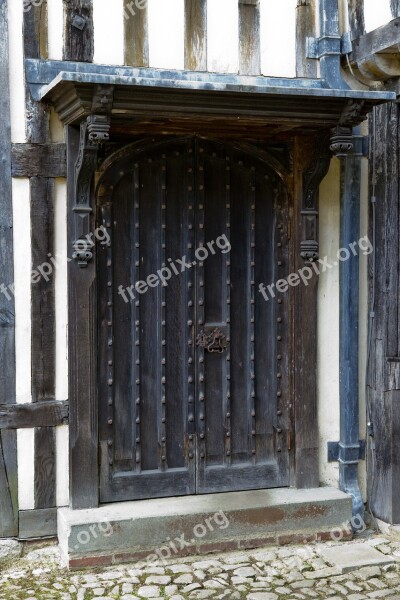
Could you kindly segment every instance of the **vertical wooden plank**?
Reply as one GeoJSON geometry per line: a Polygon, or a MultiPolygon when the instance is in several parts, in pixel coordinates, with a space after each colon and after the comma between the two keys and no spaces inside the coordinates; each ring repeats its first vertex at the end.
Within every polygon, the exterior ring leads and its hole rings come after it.
{"type": "Polygon", "coordinates": [[[31,193],[31,229],[32,251],[32,271],[40,267],[43,277],[38,270],[32,282],[32,396],[34,402],[49,399],[54,399],[55,395],[55,302],[54,281],[55,269],[51,259],[54,253],[54,213],[53,209],[54,187],[54,180],[40,177],[34,177],[30,179],[31,193]]]}
{"type": "Polygon", "coordinates": [[[48,59],[48,17],[47,0],[43,0],[40,5],[30,4],[29,10],[24,10],[24,47],[26,57],[48,59]]]}
{"type": "Polygon", "coordinates": [[[398,410],[399,396],[397,373],[400,354],[400,343],[399,260],[398,256],[399,240],[398,232],[400,215],[399,209],[398,174],[396,170],[399,154],[399,108],[396,103],[390,103],[374,109],[375,121],[371,118],[371,165],[370,170],[372,191],[377,201],[371,204],[371,220],[370,239],[372,243],[375,238],[375,254],[370,256],[369,290],[370,294],[370,311],[374,310],[373,326],[370,333],[371,337],[368,368],[368,415],[373,436],[370,440],[369,449],[370,463],[374,469],[369,474],[368,500],[375,516],[390,523],[398,522],[400,511],[400,496],[398,486],[398,446],[397,442],[399,435],[398,410]],[[372,225],[373,211],[375,214],[375,233],[372,225]]]}
{"type": "Polygon", "coordinates": [[[317,61],[307,58],[307,38],[316,36],[316,0],[298,0],[296,11],[296,77],[314,78],[317,77],[318,66],[317,61]]]}
{"type": "MultiPolygon", "coordinates": [[[[32,351],[31,371],[32,375],[32,399],[33,403],[55,398],[55,305],[54,266],[51,261],[54,253],[54,216],[53,212],[54,192],[54,180],[40,176],[30,178],[32,261],[32,270],[36,272],[36,277],[32,280],[31,291],[32,351]],[[37,271],[38,267],[43,270],[37,271]]],[[[50,427],[35,428],[35,453],[34,462],[35,466],[34,487],[35,508],[49,508],[56,505],[55,429],[50,427]]],[[[32,5],[29,11],[24,11],[24,53],[26,58],[47,58],[48,35],[47,10],[47,1],[37,6],[32,5]]],[[[27,142],[41,144],[50,142],[49,112],[44,104],[33,101],[26,86],[26,126],[27,142]]]]}
{"type": "MultiPolygon", "coordinates": [[[[95,256],[85,269],[80,268],[75,260],[69,263],[69,388],[70,414],[70,480],[71,502],[73,508],[89,508],[98,506],[98,414],[96,386],[97,382],[97,326],[96,322],[97,298],[95,256]]],[[[75,202],[75,167],[79,148],[80,134],[78,127],[69,126],[67,130],[68,200],[68,247],[70,253],[75,239],[75,225],[73,209],[75,202]]],[[[91,231],[93,231],[94,217],[91,216],[91,231]]]]}
{"type": "MultiPolygon", "coordinates": [[[[11,149],[10,96],[9,74],[7,66],[9,62],[8,35],[8,0],[0,0],[0,63],[1,67],[0,72],[0,117],[2,125],[2,134],[0,138],[0,155],[2,159],[0,163],[0,270],[2,282],[7,286],[13,282],[14,278],[13,261],[12,206],[11,149]]],[[[0,436],[0,537],[14,536],[18,534],[17,479],[17,457],[16,432],[3,432],[0,436]]],[[[0,301],[0,404],[15,403],[15,307],[13,294],[1,293],[0,301]]]]}
{"type": "MultiPolygon", "coordinates": [[[[352,39],[360,38],[365,32],[364,5],[364,0],[348,0],[348,5],[349,19],[351,35],[352,39]]],[[[392,5],[398,2],[398,0],[392,0],[392,5]]]]}
{"type": "Polygon", "coordinates": [[[149,67],[149,51],[148,28],[148,5],[147,0],[124,0],[124,24],[125,46],[124,52],[126,65],[140,67],[149,67]]]}
{"type": "MultiPolygon", "coordinates": [[[[319,449],[317,407],[317,295],[318,276],[312,275],[307,286],[301,285],[295,288],[294,305],[294,324],[293,335],[296,360],[295,369],[295,487],[300,488],[319,487],[319,449]]],[[[318,139],[296,138],[294,147],[295,185],[294,230],[297,250],[295,269],[312,269],[310,261],[305,260],[300,254],[300,248],[311,249],[318,240],[318,199],[319,185],[328,170],[330,159],[327,136],[322,133],[318,139]]]]}
{"type": "MultiPolygon", "coordinates": [[[[47,0],[46,0],[39,6],[31,5],[29,10],[24,12],[23,28],[24,54],[25,58],[37,58],[46,59],[48,55],[47,5],[47,0]]],[[[26,84],[26,141],[30,143],[45,143],[50,141],[49,120],[49,112],[47,106],[43,103],[35,102],[31,98],[28,86],[26,84]]]]}
{"type": "MultiPolygon", "coordinates": [[[[65,10],[65,21],[64,44],[63,59],[67,60],[83,62],[92,62],[94,51],[94,38],[93,34],[94,30],[93,17],[93,0],[64,0],[65,10]]],[[[110,4],[110,11],[112,9],[110,4]]]]}
{"type": "MultiPolygon", "coordinates": [[[[158,437],[161,419],[160,410],[162,367],[161,369],[162,338],[161,331],[163,292],[160,285],[146,293],[140,300],[140,323],[143,331],[147,335],[142,337],[142,342],[140,348],[141,434],[141,464],[143,470],[150,470],[159,468],[158,437]]],[[[139,259],[140,265],[140,279],[145,280],[147,273],[156,273],[159,265],[163,264],[161,242],[162,220],[160,198],[162,193],[159,163],[154,161],[142,167],[140,175],[140,231],[139,235],[140,251],[139,259]]]]}
{"type": "MultiPolygon", "coordinates": [[[[35,177],[30,179],[31,200],[32,271],[39,267],[43,269],[44,276],[38,276],[32,283],[31,293],[32,303],[31,307],[32,323],[32,402],[43,401],[55,398],[55,301],[54,268],[50,258],[54,256],[53,239],[54,217],[53,210],[54,188],[54,180],[40,177],[35,177]]],[[[35,508],[48,508],[56,505],[55,439],[55,430],[49,426],[35,429],[35,508]]]]}
{"type": "Polygon", "coordinates": [[[260,9],[259,0],[239,0],[239,73],[245,75],[259,75],[261,71],[260,29],[260,9]]]}
{"type": "Polygon", "coordinates": [[[197,71],[207,71],[207,0],[185,0],[185,69],[197,71]]]}
{"type": "MultiPolygon", "coordinates": [[[[232,366],[230,384],[231,388],[231,414],[232,432],[231,451],[233,464],[247,462],[251,459],[249,443],[249,435],[252,429],[252,408],[251,403],[253,366],[251,360],[252,349],[251,342],[252,335],[251,324],[251,280],[252,276],[251,261],[251,212],[249,208],[252,183],[250,170],[241,165],[242,161],[232,163],[230,190],[230,196],[226,199],[230,207],[230,241],[232,248],[230,255],[230,283],[231,287],[230,298],[230,309],[233,316],[230,326],[230,359],[232,366]]],[[[223,255],[221,261],[223,266],[223,255]]]]}

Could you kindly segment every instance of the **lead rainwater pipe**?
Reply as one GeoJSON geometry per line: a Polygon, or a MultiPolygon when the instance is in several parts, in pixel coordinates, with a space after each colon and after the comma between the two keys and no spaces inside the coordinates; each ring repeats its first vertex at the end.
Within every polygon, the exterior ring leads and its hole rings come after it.
{"type": "MultiPolygon", "coordinates": [[[[339,486],[341,490],[351,495],[353,516],[364,517],[364,506],[358,480],[358,469],[360,454],[359,431],[359,268],[359,257],[352,255],[348,260],[340,262],[340,292],[339,359],[340,423],[339,460],[339,486]]],[[[342,76],[341,65],[341,39],[339,21],[339,9],[338,0],[319,0],[319,11],[320,33],[319,48],[321,76],[331,89],[344,89],[349,88],[342,76]]],[[[349,248],[350,244],[359,240],[360,236],[361,161],[362,154],[353,153],[341,158],[341,206],[340,229],[340,248],[349,248]]],[[[353,129],[353,135],[360,136],[360,128],[353,129]]]]}
{"type": "MultiPolygon", "coordinates": [[[[362,152],[358,153],[359,147],[355,144],[356,151],[342,159],[341,170],[340,248],[344,249],[341,257],[350,256],[340,262],[339,284],[340,288],[340,334],[339,341],[340,399],[339,482],[339,486],[341,490],[351,495],[353,516],[364,517],[364,505],[359,485],[358,470],[360,455],[359,414],[359,254],[351,252],[351,244],[357,243],[353,247],[357,248],[360,237],[361,162],[362,152]]],[[[360,128],[353,128],[353,134],[361,141],[360,128]]]]}

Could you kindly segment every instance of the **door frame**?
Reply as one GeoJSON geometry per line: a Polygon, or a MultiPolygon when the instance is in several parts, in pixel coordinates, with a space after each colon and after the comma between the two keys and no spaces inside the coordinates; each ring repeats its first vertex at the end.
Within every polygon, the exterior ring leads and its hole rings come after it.
{"type": "MultiPolygon", "coordinates": [[[[68,264],[68,298],[69,332],[68,341],[70,426],[69,431],[70,449],[70,504],[73,509],[94,508],[99,505],[99,466],[97,368],[97,298],[96,249],[94,245],[86,257],[74,252],[74,259],[68,264]]],[[[292,409],[294,435],[291,443],[290,485],[297,488],[319,487],[319,445],[317,411],[317,277],[313,277],[308,286],[290,288],[290,326],[292,334],[289,364],[292,375],[292,409]]],[[[318,254],[318,187],[328,170],[330,161],[329,142],[329,129],[317,135],[292,136],[287,143],[293,167],[289,169],[275,156],[247,142],[230,142],[234,146],[265,160],[284,181],[289,197],[291,232],[290,263],[296,273],[318,254]]],[[[70,124],[67,128],[68,255],[72,256],[75,241],[85,232],[93,232],[95,228],[96,202],[93,185],[97,168],[97,152],[87,133],[85,121],[79,128],[70,124]]],[[[102,171],[132,144],[128,144],[104,161],[102,171]]],[[[149,142],[150,138],[135,143],[139,146],[149,142]]]]}

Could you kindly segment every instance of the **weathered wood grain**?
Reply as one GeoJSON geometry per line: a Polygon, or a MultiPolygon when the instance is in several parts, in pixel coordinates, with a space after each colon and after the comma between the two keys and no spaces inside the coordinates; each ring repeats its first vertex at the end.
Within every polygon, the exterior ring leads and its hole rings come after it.
{"type": "Polygon", "coordinates": [[[36,509],[47,508],[56,506],[56,433],[54,427],[39,427],[35,429],[35,438],[34,442],[35,446],[34,467],[34,497],[36,509]]]}
{"type": "MultiPolygon", "coordinates": [[[[46,59],[48,56],[48,32],[47,27],[48,23],[47,0],[38,5],[31,4],[29,10],[24,11],[23,24],[24,57],[29,58],[46,59]]],[[[26,137],[28,142],[36,143],[40,143],[48,140],[50,135],[49,126],[49,111],[48,106],[44,103],[35,102],[30,95],[28,85],[25,86],[26,102],[26,113],[25,117],[26,129],[26,137]]]]}
{"type": "Polygon", "coordinates": [[[259,0],[239,0],[239,73],[243,75],[259,75],[261,71],[260,31],[260,11],[259,0]]]}
{"type": "Polygon", "coordinates": [[[148,28],[148,15],[147,0],[124,0],[124,38],[125,46],[124,50],[125,64],[130,66],[145,67],[149,66],[149,51],[148,28]]]}
{"type": "MultiPolygon", "coordinates": [[[[93,0],[63,0],[64,4],[65,21],[63,59],[67,60],[83,62],[93,62],[94,46],[93,0]]],[[[111,6],[109,10],[113,10],[111,6]]]]}
{"type": "MultiPolygon", "coordinates": [[[[55,309],[54,268],[50,260],[53,253],[53,237],[54,217],[53,213],[54,193],[54,180],[47,178],[42,169],[40,161],[44,158],[46,145],[51,141],[50,134],[49,109],[46,104],[37,102],[32,99],[26,85],[26,139],[31,145],[40,144],[41,151],[36,154],[34,150],[37,168],[35,176],[30,178],[32,261],[32,269],[39,267],[46,269],[46,275],[37,277],[31,284],[31,313],[32,331],[31,354],[32,380],[31,385],[33,402],[54,398],[55,390],[55,309]]],[[[55,505],[56,482],[55,477],[55,430],[41,427],[35,430],[34,484],[35,508],[47,508],[55,505]]],[[[24,53],[26,58],[47,58],[47,2],[24,11],[24,53]]]]}
{"type": "Polygon", "coordinates": [[[375,256],[369,256],[369,293],[370,311],[374,310],[374,317],[371,321],[371,346],[368,365],[368,416],[373,434],[368,450],[371,464],[374,470],[369,473],[369,483],[368,496],[370,505],[376,517],[391,523],[397,523],[400,517],[400,491],[398,485],[399,477],[397,464],[399,431],[400,426],[398,422],[400,379],[399,375],[400,355],[400,304],[399,297],[400,285],[398,256],[399,250],[399,222],[400,214],[398,161],[400,136],[399,125],[399,106],[395,103],[390,103],[375,110],[376,126],[371,122],[370,132],[372,138],[370,163],[371,191],[375,192],[376,202],[370,205],[370,241],[374,239],[372,224],[375,211],[375,256]]]}
{"type": "Polygon", "coordinates": [[[185,69],[197,71],[207,71],[207,4],[206,0],[185,0],[185,69]]]}
{"type": "Polygon", "coordinates": [[[32,279],[32,398],[34,402],[54,397],[55,391],[55,268],[51,260],[54,255],[54,180],[44,177],[32,177],[30,181],[31,201],[31,234],[32,256],[32,271],[37,273],[32,279]]]}
{"type": "MultiPolygon", "coordinates": [[[[99,501],[98,450],[97,363],[97,299],[95,283],[96,271],[94,258],[85,269],[81,269],[75,261],[69,263],[69,390],[70,412],[70,482],[71,502],[73,508],[83,508],[96,507],[99,501]]],[[[67,130],[68,198],[68,248],[71,249],[74,241],[75,227],[73,208],[75,204],[75,168],[78,152],[80,136],[79,128],[69,126],[67,130]]],[[[91,215],[91,226],[93,231],[94,215],[91,215]]]]}
{"type": "Polygon", "coordinates": [[[316,60],[307,58],[307,37],[315,37],[316,33],[316,0],[298,0],[296,11],[296,77],[308,77],[312,78],[317,77],[318,64],[316,60]]]}
{"type": "MultiPolygon", "coordinates": [[[[0,267],[1,281],[6,287],[14,282],[13,259],[13,240],[11,154],[10,90],[8,65],[9,61],[8,6],[7,0],[0,0],[0,118],[1,122],[0,149],[0,155],[2,159],[0,163],[0,267]]],[[[16,436],[15,432],[2,432],[0,436],[0,537],[15,536],[18,532],[17,503],[17,459],[16,436]]],[[[5,404],[15,403],[15,307],[13,295],[1,293],[0,301],[0,403],[5,404]]]]}
{"type": "MultiPolygon", "coordinates": [[[[42,177],[34,177],[30,179],[31,201],[31,231],[32,253],[32,270],[42,269],[43,276],[38,275],[32,282],[31,300],[32,330],[32,401],[37,402],[54,398],[55,388],[55,269],[50,259],[54,256],[54,215],[53,211],[54,195],[54,179],[42,177]]],[[[47,508],[55,505],[56,480],[55,475],[55,432],[52,428],[40,427],[35,430],[35,508],[47,508]]]]}
{"type": "Polygon", "coordinates": [[[25,56],[31,58],[48,58],[48,11],[47,4],[48,0],[43,0],[40,4],[34,3],[36,4],[31,3],[28,10],[24,10],[24,46],[25,56]]]}
{"type": "Polygon", "coordinates": [[[19,539],[25,540],[48,537],[55,537],[57,534],[57,508],[51,508],[19,511],[19,539]]]}
{"type": "Polygon", "coordinates": [[[60,401],[51,400],[44,402],[31,403],[23,404],[0,404],[0,429],[17,429],[39,427],[55,427],[64,424],[68,422],[69,406],[67,401],[60,401]]]}
{"type": "Polygon", "coordinates": [[[49,143],[37,144],[20,143],[12,145],[12,177],[43,177],[50,178],[65,177],[67,172],[66,157],[66,145],[63,143],[49,143]]]}
{"type": "MultiPolygon", "coordinates": [[[[295,348],[295,379],[294,383],[295,405],[295,462],[294,483],[297,488],[319,487],[319,448],[317,406],[317,300],[318,276],[312,276],[307,286],[301,285],[295,288],[293,321],[294,325],[293,336],[295,348]]],[[[329,165],[328,146],[324,146],[325,133],[321,131],[320,138],[296,138],[294,151],[295,181],[294,235],[297,248],[295,270],[305,268],[306,264],[300,255],[301,242],[310,238],[310,229],[314,240],[318,242],[316,223],[318,212],[318,195],[319,185],[326,173],[329,165]],[[308,182],[307,189],[303,186],[308,182]]]]}

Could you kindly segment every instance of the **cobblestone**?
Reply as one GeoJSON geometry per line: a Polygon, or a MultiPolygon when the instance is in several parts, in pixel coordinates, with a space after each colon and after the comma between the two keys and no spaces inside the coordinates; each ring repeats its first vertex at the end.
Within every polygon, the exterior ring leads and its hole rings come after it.
{"type": "Polygon", "coordinates": [[[39,548],[20,557],[20,549],[13,545],[14,552],[12,562],[5,563],[0,571],[0,600],[142,600],[148,598],[154,600],[309,600],[315,599],[340,600],[366,600],[371,599],[400,600],[400,558],[400,543],[378,536],[369,536],[360,542],[374,548],[384,556],[394,559],[395,563],[382,566],[366,566],[344,573],[332,564],[325,561],[323,549],[334,545],[339,549],[361,541],[338,543],[331,542],[285,547],[275,547],[202,557],[181,558],[149,565],[143,563],[126,565],[89,571],[71,572],[61,567],[57,547],[39,548]]]}

